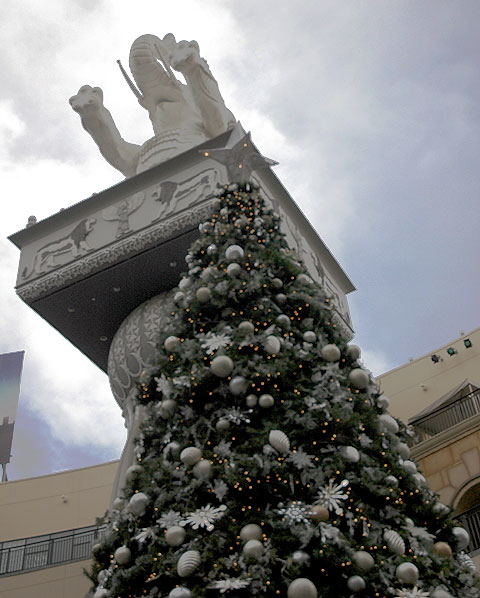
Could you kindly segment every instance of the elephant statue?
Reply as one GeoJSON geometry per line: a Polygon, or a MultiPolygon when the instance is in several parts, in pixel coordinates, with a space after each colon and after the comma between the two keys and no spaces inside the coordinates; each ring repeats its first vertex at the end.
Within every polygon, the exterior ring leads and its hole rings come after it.
{"type": "Polygon", "coordinates": [[[70,98],[72,109],[79,113],[83,126],[96,142],[104,158],[128,178],[226,131],[235,125],[235,118],[225,105],[216,81],[212,75],[207,63],[201,56],[198,44],[194,41],[177,41],[170,32],[162,39],[150,34],[140,36],[132,45],[129,57],[129,64],[135,84],[130,80],[120,63],[120,68],[140,104],[148,113],[153,126],[154,136],[142,145],[132,144],[122,138],[109,111],[103,104],[103,91],[98,87],[82,86],[76,95],[70,98]],[[174,70],[182,74],[186,83],[179,80],[175,75],[174,70]]]}

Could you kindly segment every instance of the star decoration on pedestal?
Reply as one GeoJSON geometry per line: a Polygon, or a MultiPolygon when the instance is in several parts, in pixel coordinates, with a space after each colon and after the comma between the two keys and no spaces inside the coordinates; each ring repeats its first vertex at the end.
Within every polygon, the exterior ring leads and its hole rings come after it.
{"type": "Polygon", "coordinates": [[[253,171],[276,165],[278,162],[265,157],[258,153],[252,144],[250,132],[245,134],[239,122],[237,123],[231,134],[227,145],[223,148],[201,150],[202,154],[215,160],[226,166],[229,178],[232,182],[241,183],[247,183],[253,171]]]}

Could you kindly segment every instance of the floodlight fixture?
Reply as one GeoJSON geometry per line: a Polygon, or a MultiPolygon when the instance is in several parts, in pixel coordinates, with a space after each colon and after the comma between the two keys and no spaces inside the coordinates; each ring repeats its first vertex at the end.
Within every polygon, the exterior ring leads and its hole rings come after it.
{"type": "Polygon", "coordinates": [[[447,354],[450,356],[452,356],[456,354],[457,352],[453,347],[449,347],[447,350],[447,354]]]}
{"type": "Polygon", "coordinates": [[[434,353],[431,357],[432,362],[436,364],[440,362],[441,361],[441,357],[439,355],[435,354],[434,353]]]}
{"type": "Polygon", "coordinates": [[[470,348],[472,347],[472,343],[470,339],[468,338],[463,340],[464,344],[464,345],[466,348],[470,348]]]}

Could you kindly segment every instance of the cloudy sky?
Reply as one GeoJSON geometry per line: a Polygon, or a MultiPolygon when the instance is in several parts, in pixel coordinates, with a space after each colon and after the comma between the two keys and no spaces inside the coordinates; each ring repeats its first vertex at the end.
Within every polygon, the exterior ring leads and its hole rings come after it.
{"type": "Polygon", "coordinates": [[[119,58],[127,65],[131,42],[145,32],[163,37],[169,30],[181,39],[197,39],[229,106],[264,154],[281,162],[275,171],[359,290],[349,296],[352,315],[366,366],[378,374],[422,355],[480,325],[478,260],[479,248],[480,65],[479,0],[408,0],[393,2],[378,0],[180,0],[174,3],[145,0],[133,4],[106,0],[17,0],[2,7],[0,70],[0,158],[2,215],[0,219],[0,353],[26,350],[10,480],[118,458],[124,441],[123,423],[104,374],[22,303],[13,290],[19,252],[5,237],[24,227],[30,214],[42,219],[122,180],[121,175],[103,161],[67,101],[85,83],[102,87],[106,103],[125,139],[140,144],[152,135],[149,120],[122,79],[115,61],[119,58]]]}

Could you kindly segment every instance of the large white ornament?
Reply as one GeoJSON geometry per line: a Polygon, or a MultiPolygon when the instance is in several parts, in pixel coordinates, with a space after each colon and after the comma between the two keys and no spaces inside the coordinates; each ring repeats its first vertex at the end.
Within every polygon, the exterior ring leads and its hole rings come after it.
{"type": "Polygon", "coordinates": [[[138,492],[131,497],[129,501],[129,508],[132,513],[137,516],[140,517],[144,515],[149,501],[149,497],[145,494],[141,492],[138,492]]]}
{"type": "Polygon", "coordinates": [[[396,477],[392,475],[388,475],[385,479],[386,484],[390,486],[395,487],[397,486],[399,482],[397,478],[396,477]]]}
{"type": "Polygon", "coordinates": [[[196,464],[200,460],[202,456],[202,452],[199,448],[191,446],[192,447],[185,447],[180,454],[180,460],[187,466],[192,466],[196,464]]]}
{"type": "MultiPolygon", "coordinates": [[[[340,359],[341,355],[340,349],[334,344],[328,344],[323,346],[321,350],[322,357],[327,361],[332,362],[338,361],[340,359]]],[[[368,382],[368,376],[367,378],[367,384],[368,382]]]]}
{"type": "Polygon", "coordinates": [[[403,539],[395,530],[388,529],[384,531],[384,537],[388,547],[391,551],[400,556],[405,555],[405,543],[403,539]]]}
{"type": "Polygon", "coordinates": [[[171,590],[168,595],[168,598],[191,598],[192,595],[190,590],[188,588],[182,587],[178,587],[171,590]]]}
{"type": "Polygon", "coordinates": [[[229,388],[232,393],[233,394],[238,396],[246,392],[247,388],[247,379],[242,376],[234,376],[229,383],[229,388]]]}
{"type": "Polygon", "coordinates": [[[178,405],[176,401],[172,399],[165,399],[160,403],[159,410],[159,415],[164,419],[169,419],[174,415],[178,405]]]}
{"type": "Polygon", "coordinates": [[[402,468],[408,473],[412,474],[416,474],[417,472],[417,468],[416,464],[412,461],[411,460],[407,460],[402,463],[402,468]]]}
{"type": "Polygon", "coordinates": [[[352,463],[356,463],[359,462],[360,458],[360,454],[358,450],[354,447],[352,446],[344,446],[340,448],[340,453],[343,458],[347,461],[352,463]]]}
{"type": "Polygon", "coordinates": [[[470,541],[470,537],[468,533],[464,528],[460,527],[454,527],[452,532],[456,539],[457,543],[457,550],[465,550],[468,546],[470,541]]]}
{"type": "Polygon", "coordinates": [[[229,277],[234,278],[238,276],[239,276],[242,271],[242,269],[241,265],[235,262],[233,262],[227,266],[227,273],[229,277]]]}
{"type": "Polygon", "coordinates": [[[181,343],[179,338],[175,336],[170,336],[165,339],[164,344],[164,349],[170,353],[174,351],[179,348],[181,343]]]}
{"type": "Polygon", "coordinates": [[[453,596],[448,592],[441,588],[437,588],[431,595],[431,598],[453,598],[453,596]]]}
{"type": "Polygon", "coordinates": [[[117,497],[113,502],[113,509],[120,511],[122,510],[125,505],[125,501],[123,498],[119,497],[117,497]]]}
{"type": "Polygon", "coordinates": [[[283,282],[281,279],[277,278],[273,278],[271,282],[272,286],[276,289],[278,290],[282,288],[283,284],[283,282]]]}
{"type": "Polygon", "coordinates": [[[226,248],[225,252],[225,256],[228,261],[235,261],[240,259],[244,257],[244,251],[242,247],[238,245],[231,245],[226,248]]]}
{"type": "Polygon", "coordinates": [[[257,404],[258,400],[257,396],[253,394],[249,394],[246,398],[246,403],[248,407],[253,407],[257,404]]]}
{"type": "Polygon", "coordinates": [[[178,286],[181,291],[185,291],[192,286],[193,282],[191,278],[187,277],[186,278],[182,278],[179,283],[178,286]]]}
{"type": "Polygon", "coordinates": [[[276,319],[276,321],[277,325],[281,327],[281,328],[288,329],[291,327],[291,321],[289,317],[285,314],[280,314],[276,319]]]}
{"type": "Polygon", "coordinates": [[[143,469],[141,465],[137,464],[132,464],[127,470],[125,476],[126,481],[130,481],[132,479],[137,475],[143,472],[143,469]]]}
{"type": "Polygon", "coordinates": [[[260,407],[265,408],[269,408],[273,407],[274,403],[275,402],[273,397],[269,394],[264,394],[259,397],[258,403],[260,407]]]}
{"type": "Polygon", "coordinates": [[[348,378],[351,384],[356,388],[360,390],[367,388],[369,381],[369,377],[367,373],[363,369],[359,368],[355,368],[350,371],[348,378]]]}
{"type": "Polygon", "coordinates": [[[260,526],[256,524],[248,524],[243,526],[240,532],[240,537],[243,542],[246,542],[250,540],[260,540],[262,536],[262,530],[260,526]]]}
{"type": "Polygon", "coordinates": [[[402,459],[406,460],[409,458],[410,454],[410,449],[407,444],[403,442],[399,442],[395,447],[395,449],[402,459]]]}
{"type": "Polygon", "coordinates": [[[304,565],[308,565],[310,562],[311,558],[309,554],[304,551],[300,550],[296,550],[292,555],[292,561],[297,564],[304,565]]]}
{"type": "Polygon", "coordinates": [[[131,553],[130,549],[126,546],[121,546],[115,551],[114,556],[115,560],[118,565],[124,565],[128,564],[131,558],[131,553]]]}
{"type": "Polygon", "coordinates": [[[251,334],[253,334],[255,330],[254,324],[248,321],[242,321],[238,326],[238,331],[242,334],[246,335],[251,334]]]}
{"type": "Polygon", "coordinates": [[[384,394],[377,399],[377,405],[381,408],[385,410],[386,410],[389,408],[390,404],[390,400],[384,394]]]}
{"type": "Polygon", "coordinates": [[[247,541],[243,548],[243,553],[246,557],[256,559],[260,559],[264,552],[264,547],[261,541],[256,539],[252,539],[247,541]]]}
{"type": "Polygon", "coordinates": [[[93,596],[93,598],[107,598],[108,596],[108,592],[106,589],[102,588],[96,590],[93,596]]]}
{"type": "Polygon", "coordinates": [[[349,345],[346,349],[346,355],[349,357],[353,360],[356,360],[360,358],[361,352],[360,348],[356,345],[349,345]]]}
{"type": "Polygon", "coordinates": [[[215,375],[219,377],[228,377],[233,370],[234,366],[232,359],[230,357],[223,355],[219,355],[214,358],[211,363],[210,368],[215,375]]]}
{"type": "Polygon", "coordinates": [[[184,541],[186,536],[186,532],[184,528],[176,525],[167,529],[165,533],[165,539],[168,544],[175,547],[180,546],[184,541]]]}
{"type": "Polygon", "coordinates": [[[412,563],[408,562],[404,562],[397,566],[396,571],[396,575],[398,580],[403,583],[411,584],[411,585],[415,584],[418,579],[419,575],[419,571],[417,567],[412,563]]]}
{"type": "Polygon", "coordinates": [[[220,418],[216,423],[216,430],[221,432],[226,430],[230,428],[230,424],[229,420],[224,418],[220,418]]]}
{"type": "Polygon", "coordinates": [[[372,569],[375,563],[374,559],[371,554],[365,551],[356,551],[353,556],[353,560],[357,567],[362,571],[368,571],[372,569]]]}
{"type": "Polygon", "coordinates": [[[281,453],[288,453],[290,449],[290,442],[287,436],[283,431],[279,430],[271,430],[269,434],[269,442],[271,446],[281,453]]]}
{"type": "Polygon", "coordinates": [[[197,300],[201,303],[207,303],[211,298],[211,292],[209,288],[207,287],[199,287],[196,292],[196,296],[197,300]]]}
{"type": "Polygon", "coordinates": [[[179,559],[177,563],[177,572],[180,577],[186,577],[190,575],[197,569],[200,564],[201,560],[200,553],[195,550],[189,550],[182,554],[179,559]]]}
{"type": "Polygon", "coordinates": [[[354,592],[354,593],[362,591],[366,587],[366,583],[365,580],[360,576],[356,575],[351,577],[347,580],[347,587],[348,587],[350,591],[354,592]]]}
{"type": "Polygon", "coordinates": [[[288,598],[317,598],[318,594],[317,588],[313,582],[307,578],[297,578],[291,582],[288,588],[287,593],[288,598]]]}
{"type": "Polygon", "coordinates": [[[209,460],[202,459],[193,466],[193,472],[194,476],[198,479],[205,479],[209,478],[212,474],[212,466],[209,460]]]}
{"type": "Polygon", "coordinates": [[[399,430],[399,426],[397,422],[391,415],[387,414],[381,414],[378,418],[379,422],[378,423],[379,431],[388,431],[394,434],[398,433],[399,430]]]}
{"type": "Polygon", "coordinates": [[[264,345],[264,349],[270,354],[278,354],[280,351],[281,347],[281,343],[278,337],[276,337],[272,335],[268,336],[267,336],[263,344],[264,345]]]}
{"type": "Polygon", "coordinates": [[[304,332],[302,337],[305,342],[310,343],[314,343],[316,340],[317,338],[316,333],[310,330],[306,330],[308,331],[304,332]]]}
{"type": "Polygon", "coordinates": [[[103,585],[106,581],[108,578],[109,573],[108,572],[107,570],[103,569],[97,575],[97,579],[98,583],[103,585]]]}

